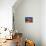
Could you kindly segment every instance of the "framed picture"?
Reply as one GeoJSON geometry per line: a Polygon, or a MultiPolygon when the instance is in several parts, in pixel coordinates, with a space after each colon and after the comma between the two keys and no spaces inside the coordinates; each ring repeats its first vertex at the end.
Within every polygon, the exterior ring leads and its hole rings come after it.
{"type": "Polygon", "coordinates": [[[25,17],[25,23],[33,23],[33,17],[25,17]]]}

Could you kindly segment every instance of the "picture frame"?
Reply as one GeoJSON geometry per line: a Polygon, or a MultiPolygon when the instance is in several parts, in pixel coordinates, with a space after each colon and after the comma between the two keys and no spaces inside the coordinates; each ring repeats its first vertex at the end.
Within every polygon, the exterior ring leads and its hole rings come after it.
{"type": "Polygon", "coordinates": [[[25,23],[33,23],[33,17],[25,17],[25,23]]]}

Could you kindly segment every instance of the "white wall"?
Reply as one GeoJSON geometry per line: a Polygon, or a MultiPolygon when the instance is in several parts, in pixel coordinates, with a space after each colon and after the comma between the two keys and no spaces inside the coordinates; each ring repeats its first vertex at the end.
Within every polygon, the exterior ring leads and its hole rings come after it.
{"type": "MultiPolygon", "coordinates": [[[[15,28],[19,31],[17,32],[22,32],[23,33],[25,38],[28,37],[26,38],[31,39],[35,41],[36,45],[37,46],[42,46],[40,45],[41,43],[41,25],[40,21],[41,11],[41,0],[23,0],[23,2],[19,5],[16,7],[18,8],[14,7],[15,12],[14,10],[15,25],[15,28]],[[28,16],[33,17],[33,23],[25,23],[25,17],[27,17],[28,16]]],[[[15,5],[14,4],[14,6],[15,6],[15,5]]]]}
{"type": "Polygon", "coordinates": [[[41,7],[41,36],[42,40],[41,38],[42,42],[42,46],[46,46],[46,0],[42,0],[41,3],[42,4],[41,7]]]}
{"type": "Polygon", "coordinates": [[[6,27],[10,29],[12,28],[12,8],[13,4],[17,1],[15,0],[0,0],[0,27],[6,27]]]}

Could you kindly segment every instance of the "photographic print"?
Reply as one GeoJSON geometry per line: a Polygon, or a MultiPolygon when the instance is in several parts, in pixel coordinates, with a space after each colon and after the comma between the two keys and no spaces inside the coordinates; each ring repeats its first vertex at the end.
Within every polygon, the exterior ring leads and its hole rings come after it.
{"type": "Polygon", "coordinates": [[[25,23],[33,23],[33,17],[25,17],[25,23]]]}

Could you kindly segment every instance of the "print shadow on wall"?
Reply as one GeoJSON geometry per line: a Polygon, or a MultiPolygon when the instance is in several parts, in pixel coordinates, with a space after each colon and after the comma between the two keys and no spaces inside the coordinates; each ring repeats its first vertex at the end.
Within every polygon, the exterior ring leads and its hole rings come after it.
{"type": "Polygon", "coordinates": [[[33,23],[33,17],[25,17],[25,23],[33,23]]]}

